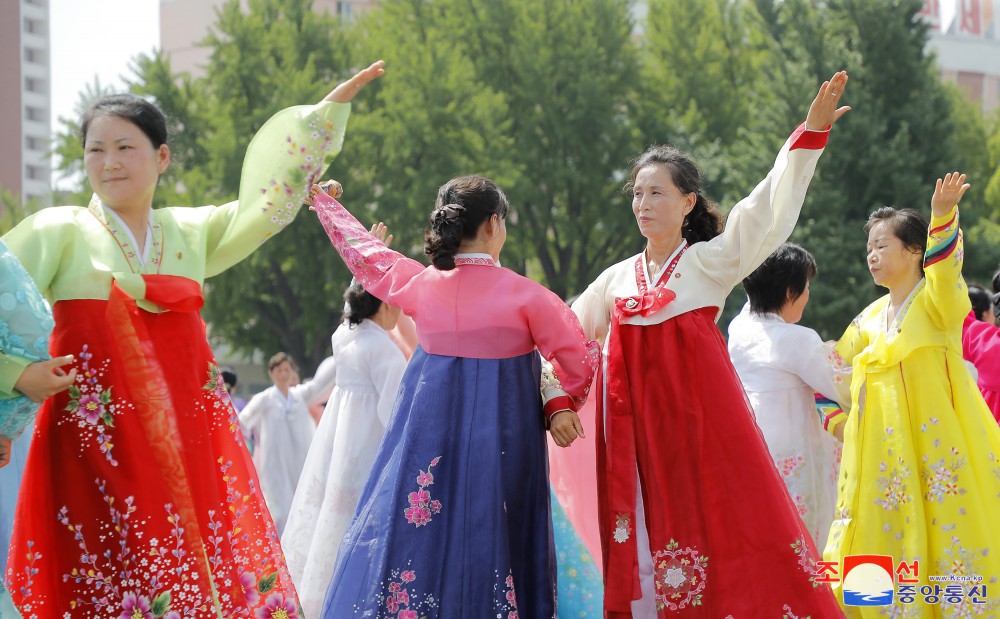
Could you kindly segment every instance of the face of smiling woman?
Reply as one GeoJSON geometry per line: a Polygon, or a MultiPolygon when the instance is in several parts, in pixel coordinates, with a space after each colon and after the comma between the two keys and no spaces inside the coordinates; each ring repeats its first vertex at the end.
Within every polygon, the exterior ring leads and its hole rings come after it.
{"type": "Polygon", "coordinates": [[[85,169],[92,188],[105,205],[119,212],[150,207],[158,179],[170,163],[170,150],[165,144],[155,148],[145,133],[130,121],[114,116],[100,116],[93,119],[88,128],[84,146],[84,157],[85,169]]]}

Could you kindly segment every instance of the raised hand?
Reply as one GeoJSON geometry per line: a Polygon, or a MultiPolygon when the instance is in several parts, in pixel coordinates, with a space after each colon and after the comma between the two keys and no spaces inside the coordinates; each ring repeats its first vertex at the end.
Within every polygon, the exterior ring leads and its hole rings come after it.
{"type": "Polygon", "coordinates": [[[343,103],[348,103],[369,83],[379,77],[384,73],[385,61],[379,60],[374,63],[367,68],[357,73],[351,78],[340,84],[322,100],[325,101],[343,103]]]}
{"type": "Polygon", "coordinates": [[[839,71],[829,80],[824,82],[821,86],[818,93],[809,108],[806,121],[806,128],[809,130],[822,131],[833,125],[838,119],[852,108],[848,106],[838,107],[840,99],[843,95],[848,79],[847,71],[839,71]]]}
{"type": "Polygon", "coordinates": [[[74,359],[73,355],[68,355],[30,364],[26,367],[15,385],[15,389],[35,402],[40,402],[68,388],[75,381],[77,371],[74,367],[68,374],[61,367],[73,363],[74,359]]]}
{"type": "Polygon", "coordinates": [[[373,224],[370,230],[370,233],[381,241],[387,246],[389,246],[393,239],[393,235],[388,234],[388,229],[382,221],[376,224],[373,224]]]}
{"type": "Polygon", "coordinates": [[[339,182],[331,179],[312,186],[309,191],[304,201],[306,205],[312,206],[314,196],[321,192],[325,193],[336,199],[340,197],[343,193],[343,187],[339,182]]]}
{"type": "Polygon", "coordinates": [[[965,182],[966,175],[956,171],[955,172],[946,174],[944,179],[938,178],[936,182],[934,193],[931,200],[932,214],[936,217],[946,215],[958,204],[965,192],[969,189],[971,185],[965,182]]]}

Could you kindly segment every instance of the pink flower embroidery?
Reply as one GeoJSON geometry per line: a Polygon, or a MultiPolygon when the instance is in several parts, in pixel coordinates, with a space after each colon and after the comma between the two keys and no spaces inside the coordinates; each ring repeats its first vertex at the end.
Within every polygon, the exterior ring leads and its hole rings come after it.
{"type": "Polygon", "coordinates": [[[417,491],[409,493],[408,499],[411,506],[426,505],[430,503],[430,494],[422,488],[417,491]]]}
{"type": "Polygon", "coordinates": [[[254,574],[250,572],[245,572],[240,575],[240,583],[242,588],[246,603],[251,606],[256,605],[259,601],[260,597],[257,588],[256,578],[254,574]]]}
{"type": "Polygon", "coordinates": [[[408,522],[418,527],[428,524],[431,520],[431,513],[429,509],[419,506],[414,506],[404,510],[404,514],[408,522]]]}
{"type": "Polygon", "coordinates": [[[105,412],[105,408],[102,403],[98,394],[91,392],[80,395],[79,401],[79,409],[85,420],[92,425],[96,425],[101,416],[105,412]]]}
{"type": "Polygon", "coordinates": [[[405,570],[400,573],[398,582],[394,581],[390,582],[388,587],[390,595],[388,595],[385,601],[386,607],[389,613],[388,619],[417,619],[417,612],[416,608],[411,608],[412,601],[408,590],[403,585],[415,581],[415,572],[412,570],[405,570]]]}
{"type": "Polygon", "coordinates": [[[255,614],[255,619],[295,619],[298,615],[298,609],[293,599],[286,600],[283,594],[279,593],[273,593],[266,599],[264,607],[256,609],[255,614]]]}
{"type": "Polygon", "coordinates": [[[150,602],[148,598],[144,596],[139,596],[133,592],[128,592],[123,595],[122,604],[123,612],[119,615],[119,619],[153,619],[150,602]]]}
{"type": "Polygon", "coordinates": [[[416,479],[419,489],[408,494],[409,507],[404,509],[404,515],[408,523],[414,524],[417,528],[428,524],[432,519],[432,513],[436,514],[441,512],[442,504],[439,500],[433,500],[430,493],[426,488],[434,483],[434,478],[430,470],[440,462],[441,456],[433,458],[426,472],[421,470],[416,479]]]}

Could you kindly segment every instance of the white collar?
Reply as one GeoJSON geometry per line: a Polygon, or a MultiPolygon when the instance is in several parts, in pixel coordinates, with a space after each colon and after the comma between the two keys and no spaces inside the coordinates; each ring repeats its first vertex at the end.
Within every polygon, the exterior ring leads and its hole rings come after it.
{"type": "Polygon", "coordinates": [[[665,272],[667,267],[671,264],[673,260],[687,245],[687,240],[682,238],[681,242],[675,250],[670,255],[658,271],[655,277],[651,279],[648,270],[647,250],[643,250],[641,255],[642,261],[643,272],[646,277],[646,281],[650,283],[650,288],[655,287],[665,272]]]}
{"type": "Polygon", "coordinates": [[[114,217],[126,234],[134,250],[136,250],[140,264],[145,268],[152,243],[152,227],[151,220],[152,214],[150,211],[150,218],[147,222],[145,241],[142,253],[138,255],[138,243],[130,227],[124,221],[118,213],[113,209],[104,205],[104,211],[114,217]]]}
{"type": "Polygon", "coordinates": [[[469,252],[467,253],[456,253],[453,258],[460,259],[458,258],[474,260],[486,260],[494,264],[495,266],[500,267],[501,265],[499,261],[494,259],[490,254],[484,253],[469,252]]]}

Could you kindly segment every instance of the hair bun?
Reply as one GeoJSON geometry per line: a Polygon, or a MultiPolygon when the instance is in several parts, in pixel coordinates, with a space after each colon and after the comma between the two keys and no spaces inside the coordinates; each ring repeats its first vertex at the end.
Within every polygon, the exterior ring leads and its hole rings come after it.
{"type": "Polygon", "coordinates": [[[439,227],[450,221],[458,220],[465,211],[465,207],[453,203],[442,206],[436,209],[432,212],[431,219],[432,224],[439,227]]]}

